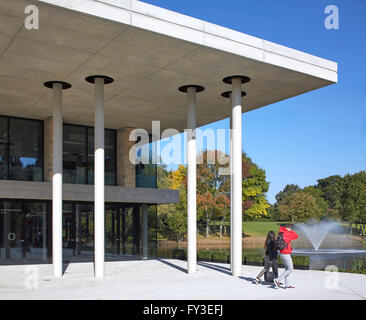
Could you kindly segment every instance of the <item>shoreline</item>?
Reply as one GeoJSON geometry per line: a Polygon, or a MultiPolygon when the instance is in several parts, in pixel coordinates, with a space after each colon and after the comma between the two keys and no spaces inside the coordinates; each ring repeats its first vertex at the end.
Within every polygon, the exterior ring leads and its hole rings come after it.
{"type": "MultiPolygon", "coordinates": [[[[351,235],[345,235],[340,238],[336,235],[332,235],[323,241],[325,247],[349,248],[351,247],[356,249],[363,247],[363,243],[365,243],[365,239],[360,238],[359,236],[351,235]]],[[[209,246],[226,247],[230,247],[230,238],[228,237],[218,238],[220,237],[203,238],[199,237],[197,240],[197,247],[200,248],[209,246]]],[[[252,236],[248,237],[243,237],[242,242],[243,247],[255,247],[259,248],[263,247],[265,237],[261,236],[252,236]]],[[[158,242],[158,247],[164,246],[171,247],[187,247],[187,241],[177,242],[172,240],[164,239],[160,239],[158,242]]],[[[311,243],[306,239],[300,239],[293,242],[293,247],[306,247],[311,243]]]]}

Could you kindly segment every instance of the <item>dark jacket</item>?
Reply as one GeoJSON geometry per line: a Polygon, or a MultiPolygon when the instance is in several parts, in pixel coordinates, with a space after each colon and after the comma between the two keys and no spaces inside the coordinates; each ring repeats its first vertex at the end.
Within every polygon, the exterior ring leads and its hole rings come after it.
{"type": "Polygon", "coordinates": [[[268,256],[270,260],[277,259],[277,250],[276,246],[275,241],[268,240],[265,252],[265,256],[266,255],[268,256]]]}

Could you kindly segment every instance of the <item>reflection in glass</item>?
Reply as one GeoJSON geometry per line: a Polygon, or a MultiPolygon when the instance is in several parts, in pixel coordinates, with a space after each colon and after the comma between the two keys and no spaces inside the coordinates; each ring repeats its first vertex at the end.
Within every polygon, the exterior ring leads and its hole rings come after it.
{"type": "MultiPolygon", "coordinates": [[[[141,148],[137,148],[136,155],[137,159],[141,159],[140,163],[136,164],[136,187],[153,188],[157,188],[157,170],[156,159],[154,159],[154,154],[156,157],[156,152],[154,152],[156,147],[156,142],[151,142],[151,136],[150,134],[149,152],[148,159],[143,158],[141,148]]],[[[137,142],[138,142],[142,139],[138,137],[137,142]]]]}
{"type": "Polygon", "coordinates": [[[72,125],[64,125],[63,128],[63,179],[64,183],[83,184],[87,184],[86,175],[86,168],[87,164],[86,153],[86,128],[72,125]]]}
{"type": "MultiPolygon", "coordinates": [[[[74,125],[64,124],[63,129],[63,149],[64,183],[85,184],[94,184],[94,128],[74,125]]],[[[116,185],[116,131],[107,129],[105,131],[105,185],[116,185]]]]}
{"type": "MultiPolygon", "coordinates": [[[[48,263],[52,263],[52,243],[51,202],[21,200],[23,201],[3,200],[0,204],[0,264],[48,263]]],[[[139,259],[142,252],[141,204],[106,204],[105,211],[105,260],[139,259]]],[[[62,233],[63,261],[93,261],[94,253],[94,224],[93,203],[81,202],[63,202],[63,228],[62,233]]],[[[149,256],[156,256],[157,235],[156,230],[156,205],[150,205],[148,213],[148,224],[149,256]]]]}
{"type": "Polygon", "coordinates": [[[92,261],[94,253],[94,224],[93,205],[88,203],[65,203],[63,207],[63,259],[67,261],[73,260],[82,261],[92,261]]]}
{"type": "Polygon", "coordinates": [[[27,181],[43,181],[43,121],[25,119],[0,116],[0,179],[27,181]]]}
{"type": "Polygon", "coordinates": [[[0,252],[1,256],[0,261],[4,264],[16,264],[29,262],[34,263],[50,262],[48,249],[49,245],[48,238],[49,231],[47,227],[47,204],[43,202],[9,201],[1,201],[0,220],[0,252]]]}
{"type": "MultiPolygon", "coordinates": [[[[139,259],[142,252],[141,213],[141,205],[115,204],[106,204],[105,209],[105,261],[112,260],[139,259]]],[[[93,223],[94,219],[93,208],[93,203],[73,203],[65,202],[63,209],[63,257],[64,261],[93,261],[94,249],[94,227],[93,223]]],[[[155,256],[157,239],[156,236],[156,206],[152,204],[149,208],[149,256],[155,256]]]]}
{"type": "Polygon", "coordinates": [[[9,118],[9,180],[36,181],[43,181],[43,123],[40,121],[32,121],[23,119],[9,118]]]}

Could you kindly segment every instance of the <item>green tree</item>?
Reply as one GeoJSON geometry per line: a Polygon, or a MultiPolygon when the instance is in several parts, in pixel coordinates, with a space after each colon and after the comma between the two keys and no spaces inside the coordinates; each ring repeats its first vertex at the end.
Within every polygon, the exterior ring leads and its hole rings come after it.
{"type": "Polygon", "coordinates": [[[159,205],[158,208],[158,214],[159,228],[160,232],[164,235],[169,239],[174,240],[178,242],[183,241],[185,236],[187,232],[187,212],[186,175],[186,167],[181,165],[177,170],[171,172],[167,175],[163,174],[164,180],[161,181],[161,185],[169,189],[174,189],[179,191],[179,201],[177,204],[159,205]]]}
{"type": "Polygon", "coordinates": [[[270,206],[266,198],[265,194],[269,188],[269,184],[266,180],[266,175],[264,170],[260,168],[244,153],[242,155],[242,186],[243,218],[247,220],[252,220],[259,217],[267,215],[267,210],[270,206]]]}
{"type": "Polygon", "coordinates": [[[323,193],[322,193],[321,189],[318,188],[314,186],[308,186],[303,189],[303,191],[309,194],[314,197],[317,206],[319,210],[319,213],[321,217],[333,217],[333,213],[329,210],[328,212],[329,206],[327,202],[323,197],[323,193]]]}
{"type": "Polygon", "coordinates": [[[294,184],[287,184],[283,190],[276,194],[275,198],[277,203],[281,202],[287,195],[297,192],[301,190],[299,186],[294,184]]]}
{"type": "Polygon", "coordinates": [[[318,206],[317,208],[316,200],[313,196],[306,192],[302,191],[297,192],[288,194],[279,202],[278,207],[278,212],[281,220],[286,221],[291,220],[293,223],[298,222],[303,222],[313,218],[320,218],[320,212],[318,206]]]}
{"type": "Polygon", "coordinates": [[[164,164],[159,164],[161,165],[157,165],[156,172],[157,170],[156,176],[157,174],[157,187],[160,189],[167,189],[170,187],[169,172],[167,169],[167,166],[164,164]]]}
{"type": "Polygon", "coordinates": [[[344,217],[350,224],[352,233],[352,223],[359,223],[363,226],[362,230],[364,230],[364,226],[366,222],[366,171],[359,171],[361,172],[352,175],[348,174],[344,177],[344,183],[343,206],[343,211],[344,217]]]}
{"type": "Polygon", "coordinates": [[[271,204],[267,211],[268,213],[268,217],[270,221],[279,221],[280,219],[280,217],[277,209],[276,204],[271,204]]]}
{"type": "Polygon", "coordinates": [[[230,206],[229,193],[230,195],[230,188],[229,175],[221,175],[221,169],[227,168],[227,164],[222,164],[221,160],[226,156],[220,151],[215,150],[211,151],[204,151],[199,156],[200,161],[198,162],[197,169],[197,208],[198,218],[201,220],[205,220],[205,235],[207,239],[210,235],[211,231],[210,227],[212,219],[215,227],[216,220],[220,220],[220,238],[222,234],[224,223],[229,220],[230,206]]]}
{"type": "Polygon", "coordinates": [[[318,184],[317,183],[317,188],[321,190],[323,199],[328,203],[329,208],[338,214],[342,215],[343,204],[344,186],[344,180],[341,176],[337,175],[333,175],[326,178],[320,179],[317,180],[318,184]]]}

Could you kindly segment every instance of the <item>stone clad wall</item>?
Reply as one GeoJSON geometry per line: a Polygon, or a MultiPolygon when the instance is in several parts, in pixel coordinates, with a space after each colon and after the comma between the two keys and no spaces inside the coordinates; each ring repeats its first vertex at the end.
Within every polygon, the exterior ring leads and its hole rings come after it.
{"type": "Polygon", "coordinates": [[[122,128],[117,131],[117,185],[120,186],[135,188],[136,184],[135,171],[135,165],[130,163],[129,158],[129,153],[132,146],[137,142],[133,141],[129,141],[129,137],[130,133],[135,128],[122,128]]]}
{"type": "Polygon", "coordinates": [[[52,117],[45,120],[44,121],[44,181],[47,182],[51,182],[52,180],[52,175],[53,169],[52,170],[53,163],[52,165],[53,157],[53,124],[52,117]]]}

